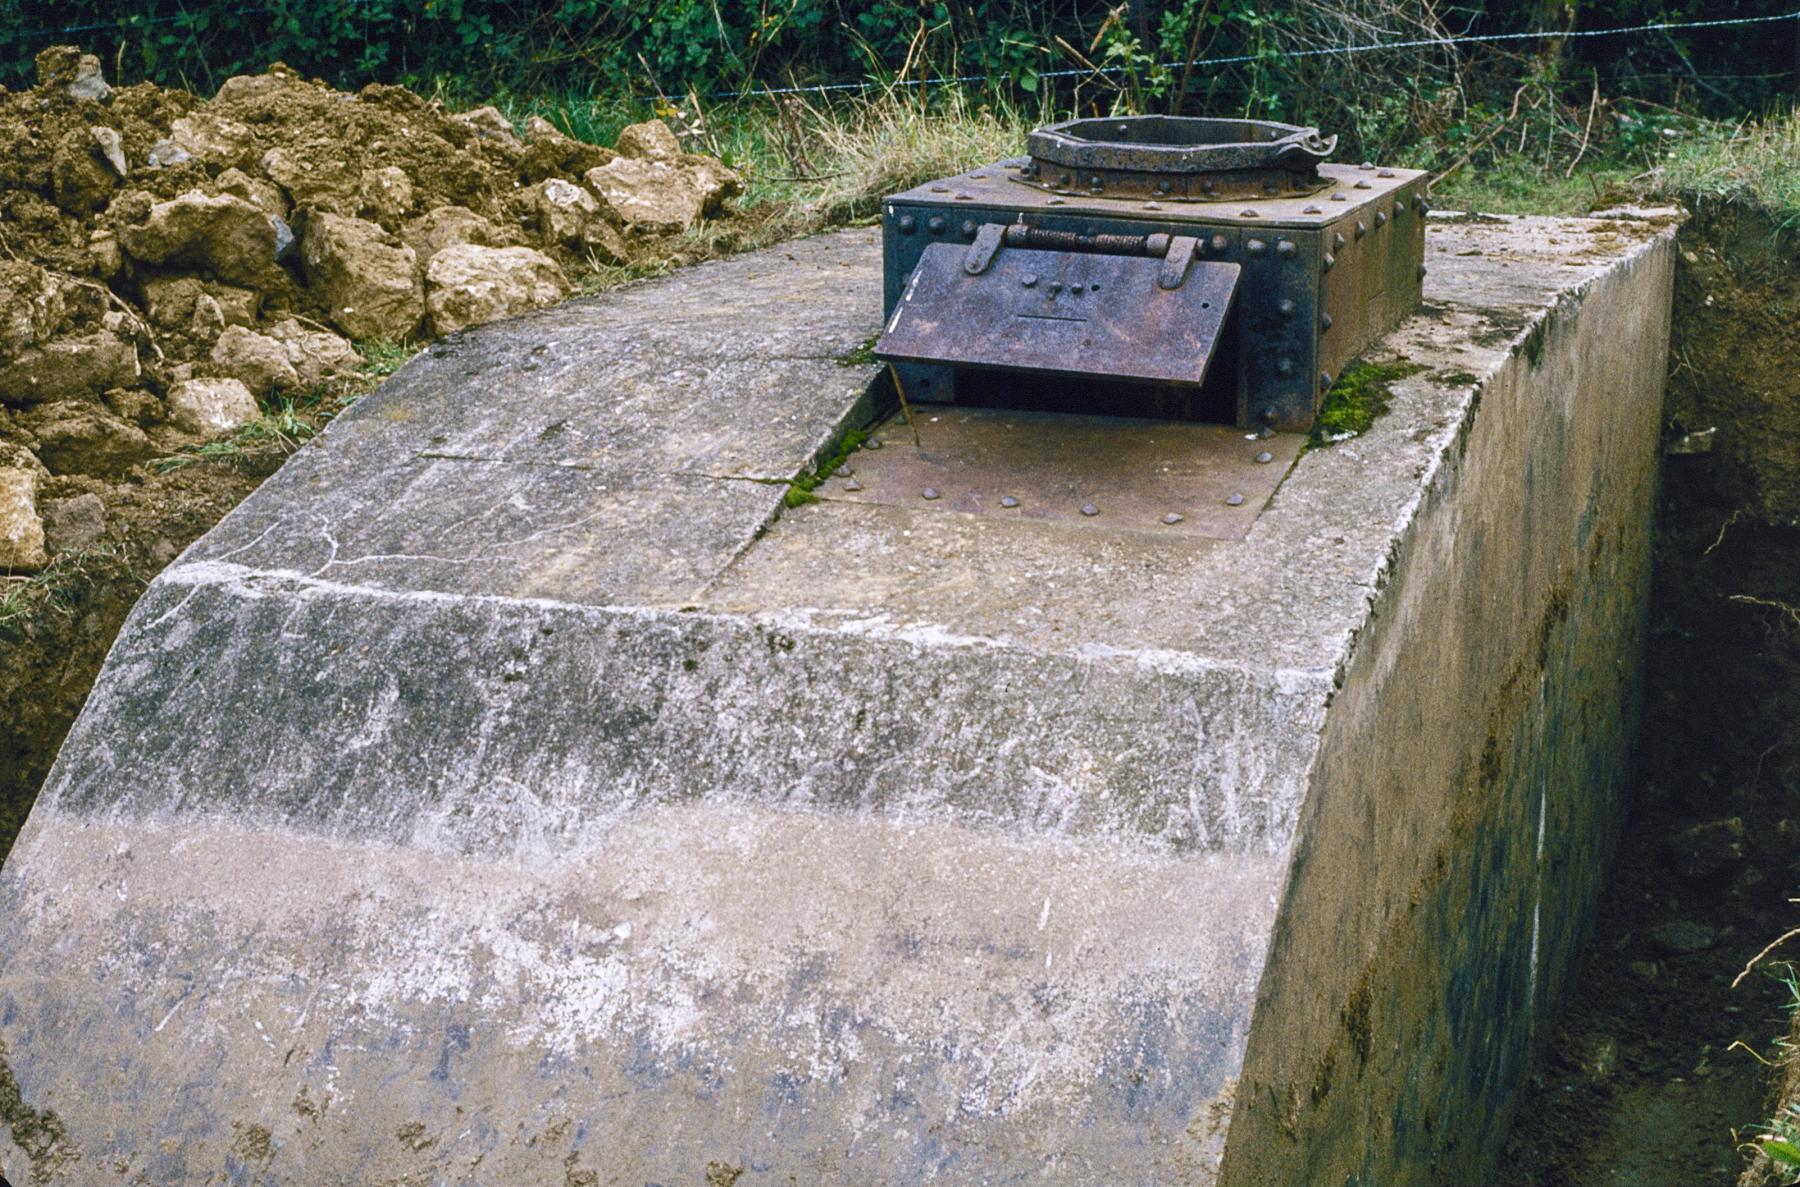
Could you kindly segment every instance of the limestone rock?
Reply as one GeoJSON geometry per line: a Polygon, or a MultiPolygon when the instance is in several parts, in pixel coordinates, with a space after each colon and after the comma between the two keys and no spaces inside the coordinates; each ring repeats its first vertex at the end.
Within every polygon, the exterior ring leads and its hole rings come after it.
{"type": "Polygon", "coordinates": [[[228,78],[218,89],[210,105],[228,108],[255,103],[293,87],[305,85],[303,80],[295,71],[281,63],[275,63],[266,73],[258,75],[239,75],[228,78]]]}
{"type": "Polygon", "coordinates": [[[32,572],[47,564],[44,529],[36,504],[39,476],[32,470],[8,465],[0,467],[0,573],[32,572]]]}
{"type": "Polygon", "coordinates": [[[415,203],[414,186],[406,173],[398,167],[389,166],[362,171],[359,184],[359,197],[362,212],[377,222],[386,225],[396,223],[412,211],[415,203]]]}
{"type": "Polygon", "coordinates": [[[169,140],[176,146],[207,164],[225,168],[247,168],[255,159],[255,134],[249,126],[213,112],[202,109],[174,121],[170,125],[169,140]]]}
{"type": "Polygon", "coordinates": [[[229,194],[209,195],[195,189],[169,201],[155,204],[145,222],[121,226],[119,234],[124,251],[140,261],[162,265],[192,265],[210,270],[223,281],[253,284],[273,266],[276,234],[268,216],[254,204],[229,194]]]}
{"type": "Polygon", "coordinates": [[[621,157],[587,172],[584,180],[622,225],[642,232],[659,233],[681,230],[717,210],[724,199],[738,192],[741,184],[735,173],[708,158],[690,157],[662,160],[621,157]]]}
{"type": "Polygon", "coordinates": [[[495,248],[459,243],[436,253],[429,266],[427,304],[435,331],[444,335],[469,326],[520,314],[564,299],[572,289],[554,261],[541,253],[524,247],[495,248]]]}
{"type": "Polygon", "coordinates": [[[198,378],[181,382],[171,389],[167,398],[171,418],[178,427],[197,435],[216,436],[231,432],[255,420],[259,414],[258,405],[245,384],[235,378],[198,378]]]}
{"type": "Polygon", "coordinates": [[[129,422],[145,427],[161,423],[165,419],[162,401],[150,391],[137,388],[115,388],[106,392],[103,398],[106,405],[114,414],[129,422]]]}
{"type": "Polygon", "coordinates": [[[277,389],[298,389],[301,385],[300,378],[289,357],[286,344],[276,338],[257,333],[241,326],[228,326],[221,331],[211,351],[210,358],[216,369],[223,374],[241,380],[253,395],[260,396],[277,389]]]}
{"type": "Polygon", "coordinates": [[[361,366],[361,358],[349,341],[328,331],[307,327],[297,320],[290,318],[277,323],[268,329],[268,335],[282,344],[289,364],[295,371],[301,387],[313,387],[332,379],[353,373],[361,366]]]}
{"type": "Polygon", "coordinates": [[[52,157],[53,192],[57,206],[79,218],[105,207],[121,178],[105,156],[91,129],[73,129],[57,141],[52,157]]]}
{"type": "Polygon", "coordinates": [[[270,181],[250,175],[238,168],[228,168],[221,172],[214,181],[215,192],[235,196],[256,206],[273,219],[285,219],[290,213],[290,208],[279,187],[270,181]]]}
{"type": "Polygon", "coordinates": [[[11,359],[24,350],[50,337],[65,317],[66,309],[62,286],[43,268],[29,261],[0,258],[0,361],[11,359]]]}
{"type": "Polygon", "coordinates": [[[141,374],[136,345],[109,332],[100,331],[88,335],[49,341],[25,350],[0,367],[0,401],[17,404],[30,404],[92,396],[110,388],[133,386],[141,374]]]}
{"type": "Polygon", "coordinates": [[[519,177],[529,186],[553,177],[581,176],[588,170],[610,161],[618,155],[615,151],[568,137],[542,116],[531,116],[526,125],[527,147],[518,164],[519,177]]]}
{"type": "Polygon", "coordinates": [[[336,214],[348,214],[359,206],[357,194],[361,176],[343,161],[320,162],[315,155],[277,147],[265,153],[259,162],[260,169],[289,195],[297,206],[329,211],[336,214]]]}
{"type": "Polygon", "coordinates": [[[26,425],[37,439],[36,454],[53,473],[120,477],[153,453],[153,447],[141,429],[88,400],[65,400],[35,408],[26,425]]]}
{"type": "Polygon", "coordinates": [[[75,46],[52,46],[39,53],[35,58],[38,86],[43,87],[60,87],[75,99],[104,102],[111,98],[113,90],[104,78],[99,58],[92,54],[84,54],[75,46]]]}
{"type": "Polygon", "coordinates": [[[574,247],[582,244],[589,224],[601,220],[599,201],[590,193],[581,187],[560,178],[550,178],[530,188],[529,197],[539,239],[546,244],[574,247]]]}
{"type": "Polygon", "coordinates": [[[98,228],[90,232],[87,248],[90,273],[99,279],[109,281],[117,277],[123,268],[123,254],[116,237],[110,230],[98,228]]]}
{"type": "Polygon", "coordinates": [[[209,297],[217,305],[222,318],[221,325],[254,326],[262,300],[257,290],[205,281],[193,276],[160,276],[146,279],[142,286],[144,308],[152,325],[163,330],[182,330],[194,321],[197,304],[202,297],[209,297]]]}
{"type": "Polygon", "coordinates": [[[105,508],[100,498],[91,492],[70,498],[45,500],[41,509],[46,549],[52,554],[79,551],[99,543],[105,532],[105,508]]]}
{"type": "Polygon", "coordinates": [[[169,139],[164,139],[156,142],[149,151],[146,160],[147,167],[154,170],[170,168],[193,161],[193,155],[169,139]]]}
{"type": "Polygon", "coordinates": [[[660,119],[626,126],[618,135],[615,148],[619,155],[640,160],[673,162],[683,154],[676,136],[660,119]]]}
{"type": "Polygon", "coordinates": [[[91,134],[103,158],[121,180],[128,175],[129,169],[125,154],[122,135],[114,128],[98,126],[90,129],[91,134]]]}
{"type": "Polygon", "coordinates": [[[490,105],[454,115],[449,118],[473,129],[480,139],[494,141],[513,149],[522,150],[524,146],[517,138],[510,120],[496,108],[490,105]]]}
{"type": "Polygon", "coordinates": [[[443,206],[405,223],[400,232],[401,239],[414,251],[420,266],[426,265],[437,252],[453,244],[472,243],[487,246],[506,246],[500,229],[473,211],[461,206],[443,206]]]}
{"type": "Polygon", "coordinates": [[[423,295],[416,269],[416,254],[410,247],[393,245],[379,226],[362,220],[315,211],[308,220],[301,244],[301,259],[309,287],[329,311],[331,319],[352,338],[404,339],[417,327],[424,310],[423,295]]]}

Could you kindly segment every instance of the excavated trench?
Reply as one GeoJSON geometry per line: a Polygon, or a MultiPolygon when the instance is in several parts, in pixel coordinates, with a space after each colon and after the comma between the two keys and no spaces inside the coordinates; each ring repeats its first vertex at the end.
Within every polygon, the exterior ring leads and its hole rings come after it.
{"type": "Polygon", "coordinates": [[[1800,885],[1800,439],[1800,285],[1794,234],[1779,235],[1770,219],[1742,208],[1701,208],[1680,239],[1665,428],[1666,449],[1654,559],[1646,705],[1632,812],[1581,976],[1557,1026],[1548,1032],[1518,1110],[1502,1180],[1509,1187],[1650,1187],[1733,1182],[1745,1165],[1739,1147],[1771,1113],[1769,1058],[1775,1037],[1788,1033],[1791,994],[1767,962],[1732,986],[1753,956],[1795,923],[1800,885]]]}
{"type": "MultiPolygon", "coordinates": [[[[1710,209],[1698,213],[1681,240],[1654,580],[1646,713],[1632,816],[1576,993],[1544,1040],[1517,1114],[1501,1181],[1522,1186],[1730,1182],[1744,1164],[1734,1139],[1771,1113],[1770,1072],[1738,1043],[1765,1055],[1787,1026],[1785,985],[1761,970],[1731,985],[1750,958],[1795,921],[1789,899],[1800,894],[1800,588],[1800,299],[1795,236],[1778,238],[1768,219],[1740,209],[1710,209]]],[[[0,855],[5,854],[130,605],[149,577],[255,485],[260,473],[209,466],[181,472],[147,492],[129,544],[67,585],[52,610],[0,625],[0,855]]]]}

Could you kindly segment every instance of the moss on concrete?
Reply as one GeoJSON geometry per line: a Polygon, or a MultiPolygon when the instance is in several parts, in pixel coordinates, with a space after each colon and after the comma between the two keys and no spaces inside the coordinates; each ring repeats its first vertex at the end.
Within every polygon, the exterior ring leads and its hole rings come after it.
{"type": "Polygon", "coordinates": [[[1328,392],[1309,438],[1308,448],[1328,446],[1366,432],[1378,417],[1387,411],[1391,394],[1390,383],[1424,371],[1424,365],[1403,361],[1386,363],[1359,362],[1348,367],[1328,392]]]}

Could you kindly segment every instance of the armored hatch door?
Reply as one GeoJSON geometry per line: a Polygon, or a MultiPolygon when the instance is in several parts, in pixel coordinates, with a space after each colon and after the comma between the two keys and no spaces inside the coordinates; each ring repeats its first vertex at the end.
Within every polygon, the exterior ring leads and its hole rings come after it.
{"type": "Polygon", "coordinates": [[[933,243],[922,255],[874,350],[885,360],[1149,381],[1197,388],[1203,381],[1236,292],[1240,270],[1238,264],[1194,261],[1194,240],[1170,236],[1165,255],[1136,255],[1000,246],[997,226],[969,246],[933,243]]]}

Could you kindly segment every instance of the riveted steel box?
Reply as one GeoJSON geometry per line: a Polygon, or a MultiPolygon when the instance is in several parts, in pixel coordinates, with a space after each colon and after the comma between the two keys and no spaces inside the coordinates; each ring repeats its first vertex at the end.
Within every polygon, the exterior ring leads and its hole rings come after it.
{"type": "MultiPolygon", "coordinates": [[[[1004,372],[1029,385],[1032,376],[1089,377],[1099,392],[1119,381],[1210,392],[1211,419],[1295,431],[1311,427],[1325,392],[1346,365],[1416,308],[1421,297],[1426,174],[1420,171],[1304,162],[1259,170],[1238,157],[1195,165],[1192,145],[1112,146],[1107,169],[1060,168],[1038,142],[1049,129],[1033,133],[1033,156],[997,162],[898,193],[883,204],[885,331],[876,353],[894,364],[911,399],[954,402],[971,373],[1004,372]],[[1157,152],[1183,154],[1172,160],[1151,160],[1157,152]]],[[[1108,121],[1108,131],[1167,136],[1177,121],[1141,116],[1139,121],[1108,121]]],[[[1328,149],[1312,130],[1256,123],[1255,128],[1311,133],[1313,147],[1328,149]]],[[[1212,125],[1244,126],[1252,121],[1196,121],[1212,125]]]]}

